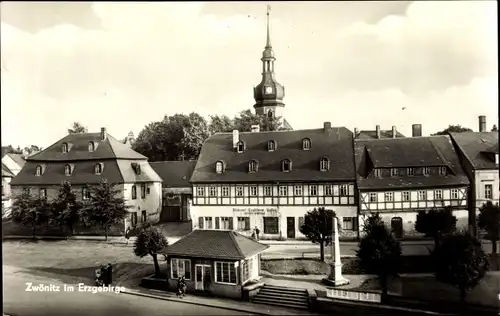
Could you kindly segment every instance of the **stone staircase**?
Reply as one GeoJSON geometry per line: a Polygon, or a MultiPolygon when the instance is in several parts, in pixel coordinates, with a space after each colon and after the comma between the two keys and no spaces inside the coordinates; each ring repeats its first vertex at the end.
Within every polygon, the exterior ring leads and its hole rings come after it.
{"type": "Polygon", "coordinates": [[[291,308],[298,309],[309,309],[309,297],[306,289],[301,289],[275,286],[271,285],[265,285],[257,294],[252,300],[253,303],[262,304],[272,305],[291,308]]]}

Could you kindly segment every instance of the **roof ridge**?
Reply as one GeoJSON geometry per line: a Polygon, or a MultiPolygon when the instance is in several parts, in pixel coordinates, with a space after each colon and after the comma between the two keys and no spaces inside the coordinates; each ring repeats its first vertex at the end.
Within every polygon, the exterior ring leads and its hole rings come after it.
{"type": "Polygon", "coordinates": [[[238,253],[241,257],[245,257],[245,256],[235,237],[238,233],[234,231],[230,230],[226,232],[230,233],[229,234],[231,239],[232,240],[235,247],[238,253]]]}

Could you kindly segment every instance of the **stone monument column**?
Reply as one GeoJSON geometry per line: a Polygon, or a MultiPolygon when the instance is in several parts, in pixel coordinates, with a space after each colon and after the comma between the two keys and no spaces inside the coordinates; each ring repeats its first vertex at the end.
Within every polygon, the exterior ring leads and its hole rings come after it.
{"type": "Polygon", "coordinates": [[[349,284],[349,280],[345,279],[342,275],[342,265],[341,260],[339,240],[338,227],[338,222],[335,216],[333,219],[333,233],[331,247],[331,256],[329,262],[330,268],[330,272],[328,278],[324,278],[323,281],[324,284],[332,286],[339,286],[349,284]]]}

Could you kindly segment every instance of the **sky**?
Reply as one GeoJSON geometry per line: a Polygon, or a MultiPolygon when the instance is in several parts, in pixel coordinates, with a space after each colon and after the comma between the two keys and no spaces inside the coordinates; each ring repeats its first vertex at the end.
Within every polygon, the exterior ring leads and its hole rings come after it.
{"type": "Polygon", "coordinates": [[[117,2],[1,2],[1,145],[27,146],[32,144],[46,147],[65,136],[73,121],[79,121],[92,132],[98,132],[102,126],[114,137],[122,139],[131,131],[136,135],[149,123],[177,113],[197,112],[206,117],[211,114],[224,114],[232,117],[241,111],[254,108],[253,89],[261,80],[261,56],[266,40],[266,5],[271,4],[271,39],[276,58],[275,66],[276,78],[285,88],[285,117],[294,129],[321,128],[324,121],[351,129],[374,130],[376,125],[388,130],[393,126],[407,136],[411,136],[411,124],[422,124],[424,136],[458,123],[478,131],[478,115],[486,115],[488,129],[498,122],[497,2],[493,1],[347,2],[206,2],[121,3],[117,2]]]}

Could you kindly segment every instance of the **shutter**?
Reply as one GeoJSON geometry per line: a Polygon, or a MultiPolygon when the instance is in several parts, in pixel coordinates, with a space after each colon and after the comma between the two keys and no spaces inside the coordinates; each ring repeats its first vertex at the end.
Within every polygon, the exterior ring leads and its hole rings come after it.
{"type": "Polygon", "coordinates": [[[204,228],[204,219],[203,217],[199,217],[199,228],[202,229],[204,228]]]}
{"type": "Polygon", "coordinates": [[[358,231],[358,217],[356,216],[357,217],[353,217],[353,229],[354,231],[358,231]]]}
{"type": "Polygon", "coordinates": [[[248,217],[246,217],[244,218],[245,222],[245,230],[250,230],[250,218],[248,217]]]}
{"type": "Polygon", "coordinates": [[[220,229],[220,225],[219,221],[220,219],[219,217],[215,217],[215,229],[220,229]]]}
{"type": "Polygon", "coordinates": [[[233,230],[233,217],[230,217],[229,220],[229,229],[232,230],[233,230]]]}

